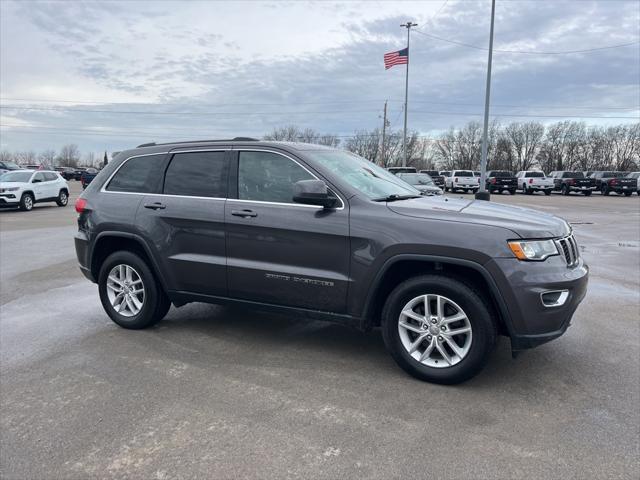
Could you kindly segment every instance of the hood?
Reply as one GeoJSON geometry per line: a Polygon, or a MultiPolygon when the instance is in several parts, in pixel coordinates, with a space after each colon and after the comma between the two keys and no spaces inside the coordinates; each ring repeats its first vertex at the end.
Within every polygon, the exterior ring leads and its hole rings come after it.
{"type": "Polygon", "coordinates": [[[25,186],[25,182],[0,182],[0,189],[11,188],[19,187],[20,188],[25,186]]]}
{"type": "Polygon", "coordinates": [[[461,222],[500,227],[510,230],[522,238],[539,238],[560,237],[568,235],[571,230],[567,222],[561,218],[544,212],[515,206],[509,206],[487,201],[471,200],[432,196],[387,203],[388,208],[398,214],[412,217],[461,222]]]}

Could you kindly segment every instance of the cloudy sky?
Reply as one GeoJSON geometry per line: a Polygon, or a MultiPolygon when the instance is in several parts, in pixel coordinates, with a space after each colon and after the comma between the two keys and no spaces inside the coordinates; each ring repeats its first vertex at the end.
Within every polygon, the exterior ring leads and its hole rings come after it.
{"type": "MultiPolygon", "coordinates": [[[[358,129],[380,127],[384,100],[389,100],[389,119],[393,129],[401,128],[404,91],[404,66],[383,70],[382,54],[405,47],[407,31],[398,26],[409,19],[419,24],[411,39],[409,127],[429,136],[481,117],[484,98],[490,1],[442,0],[414,2],[298,2],[200,1],[20,2],[0,1],[0,148],[12,150],[42,150],[76,142],[82,151],[114,151],[149,141],[262,135],[277,126],[295,124],[346,137],[358,129]]],[[[639,1],[517,1],[497,0],[492,111],[503,122],[537,119],[546,123],[565,118],[606,125],[637,121],[640,114],[640,11],[639,1]],[[561,54],[554,53],[598,48],[592,52],[561,54]],[[635,42],[619,48],[599,48],[635,42]]]]}

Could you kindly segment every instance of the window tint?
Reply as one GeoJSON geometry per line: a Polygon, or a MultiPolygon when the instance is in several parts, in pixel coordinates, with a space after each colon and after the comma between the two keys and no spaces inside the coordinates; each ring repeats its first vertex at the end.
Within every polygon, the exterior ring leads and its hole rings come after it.
{"type": "Polygon", "coordinates": [[[284,203],[293,203],[293,186],[297,181],[314,179],[314,177],[292,160],[281,155],[267,152],[240,152],[238,174],[238,199],[284,203]]]}
{"type": "Polygon", "coordinates": [[[45,181],[54,181],[58,178],[56,174],[50,172],[46,172],[44,173],[45,181]]]}
{"type": "Polygon", "coordinates": [[[543,172],[531,171],[532,172],[527,172],[525,175],[526,178],[540,178],[545,176],[543,172]]]}
{"type": "Polygon", "coordinates": [[[227,192],[227,169],[226,152],[221,151],[217,152],[201,152],[179,153],[174,155],[166,171],[164,186],[164,194],[190,196],[226,198],[227,192]]]}
{"type": "Polygon", "coordinates": [[[106,188],[108,191],[123,192],[148,193],[157,193],[160,191],[162,178],[162,167],[165,154],[160,154],[141,157],[132,158],[125,162],[111,180],[106,188]]]}
{"type": "Polygon", "coordinates": [[[455,176],[466,177],[470,177],[474,176],[473,172],[471,171],[455,171],[454,174],[455,176]]]}
{"type": "Polygon", "coordinates": [[[44,174],[41,172],[39,172],[35,174],[33,180],[36,180],[40,182],[44,182],[46,180],[44,174]]]}

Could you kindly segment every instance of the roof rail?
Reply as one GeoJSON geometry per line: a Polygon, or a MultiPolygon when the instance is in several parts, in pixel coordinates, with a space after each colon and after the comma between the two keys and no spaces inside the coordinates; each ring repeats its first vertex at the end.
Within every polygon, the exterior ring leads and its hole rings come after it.
{"type": "Polygon", "coordinates": [[[140,148],[161,145],[184,144],[200,143],[217,142],[243,141],[259,141],[259,139],[248,137],[235,137],[231,139],[220,139],[198,140],[181,141],[173,142],[161,143],[151,142],[142,144],[137,146],[136,148],[140,148]]]}

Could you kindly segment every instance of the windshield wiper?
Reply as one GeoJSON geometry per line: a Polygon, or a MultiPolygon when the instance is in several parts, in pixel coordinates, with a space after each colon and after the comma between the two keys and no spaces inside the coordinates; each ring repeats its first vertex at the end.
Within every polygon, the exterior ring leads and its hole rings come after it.
{"type": "Polygon", "coordinates": [[[406,195],[392,194],[385,197],[374,198],[373,201],[380,202],[391,202],[395,201],[402,200],[417,198],[421,198],[421,196],[419,195],[414,195],[410,194],[406,195]]]}

